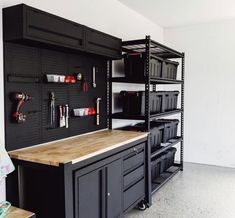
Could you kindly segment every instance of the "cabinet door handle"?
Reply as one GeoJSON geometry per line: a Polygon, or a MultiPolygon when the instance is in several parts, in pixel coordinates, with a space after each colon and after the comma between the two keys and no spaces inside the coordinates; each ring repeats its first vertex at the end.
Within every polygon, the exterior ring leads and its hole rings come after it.
{"type": "Polygon", "coordinates": [[[108,198],[111,194],[108,192],[108,194],[107,192],[108,198]]]}
{"type": "Polygon", "coordinates": [[[137,148],[135,148],[133,149],[136,154],[138,153],[138,152],[137,148]]]}

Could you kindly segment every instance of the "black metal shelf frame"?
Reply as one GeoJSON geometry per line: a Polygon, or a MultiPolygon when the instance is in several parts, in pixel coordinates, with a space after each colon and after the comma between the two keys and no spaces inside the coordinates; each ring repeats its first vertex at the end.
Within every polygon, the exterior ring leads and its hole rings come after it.
{"type": "Polygon", "coordinates": [[[157,118],[176,114],[180,113],[181,117],[181,135],[176,141],[169,144],[165,147],[159,150],[152,153],[150,147],[146,152],[148,161],[147,159],[148,183],[148,195],[146,199],[149,205],[151,205],[152,194],[161,188],[170,179],[179,171],[183,171],[184,144],[184,90],[185,68],[185,54],[177,51],[159,43],[151,39],[149,35],[144,39],[134,40],[122,42],[122,51],[128,54],[139,53],[145,53],[145,71],[144,73],[145,77],[141,80],[131,79],[131,80],[124,77],[112,77],[111,68],[109,73],[109,90],[109,128],[112,129],[112,119],[145,120],[145,131],[150,131],[150,121],[157,118]],[[112,83],[128,83],[143,84],[145,87],[145,114],[141,116],[128,116],[122,113],[112,113],[112,83]],[[151,85],[153,91],[156,91],[156,86],[160,84],[177,84],[181,86],[181,108],[176,110],[157,114],[150,114],[149,101],[149,96],[151,85]],[[151,181],[151,158],[154,157],[162,152],[180,142],[180,162],[176,167],[174,171],[168,175],[162,183],[158,184],[153,184],[151,181]],[[151,57],[157,57],[163,59],[172,59],[176,58],[181,60],[181,80],[176,80],[160,78],[151,78],[149,74],[150,60],[151,57]]]}
{"type": "MultiPolygon", "coordinates": [[[[143,78],[143,80],[137,80],[133,79],[131,80],[124,77],[114,77],[110,79],[112,80],[110,81],[117,83],[132,83],[141,84],[145,84],[148,79],[147,77],[143,78]]],[[[184,82],[181,80],[166,79],[162,78],[149,78],[150,82],[151,85],[158,84],[181,84],[184,82]]]]}
{"type": "MultiPolygon", "coordinates": [[[[146,115],[131,115],[125,114],[121,112],[117,112],[119,113],[115,113],[110,116],[114,119],[119,119],[136,120],[144,120],[146,119],[146,115]]],[[[151,120],[161,117],[173,115],[180,113],[182,113],[182,110],[181,109],[177,109],[175,110],[169,111],[155,114],[151,114],[149,115],[149,119],[151,120]]]]}

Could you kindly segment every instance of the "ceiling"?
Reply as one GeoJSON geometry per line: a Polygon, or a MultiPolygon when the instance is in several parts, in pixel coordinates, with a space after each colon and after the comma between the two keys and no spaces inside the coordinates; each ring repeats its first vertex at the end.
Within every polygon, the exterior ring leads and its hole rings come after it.
{"type": "Polygon", "coordinates": [[[228,19],[235,18],[235,0],[117,0],[125,5],[141,14],[159,25],[163,27],[170,27],[190,25],[194,24],[210,22],[224,20],[228,19]]]}

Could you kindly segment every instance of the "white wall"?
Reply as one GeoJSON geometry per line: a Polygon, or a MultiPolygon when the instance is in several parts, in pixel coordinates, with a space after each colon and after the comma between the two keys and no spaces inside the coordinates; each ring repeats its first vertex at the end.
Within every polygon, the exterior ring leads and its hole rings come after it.
{"type": "Polygon", "coordinates": [[[221,22],[211,23],[182,27],[165,29],[164,34],[165,44],[186,52],[185,108],[185,161],[199,163],[209,164],[230,167],[235,167],[235,142],[234,138],[235,108],[235,66],[234,62],[235,34],[235,19],[221,22]]]}
{"type": "MultiPolygon", "coordinates": [[[[143,38],[147,35],[151,35],[156,41],[163,42],[163,29],[136,12],[125,6],[116,0],[69,0],[71,1],[61,0],[52,1],[44,0],[26,0],[22,1],[18,0],[0,0],[0,9],[9,6],[24,2],[26,4],[57,15],[94,28],[116,36],[121,38],[124,40],[143,38]]],[[[3,100],[4,96],[3,93],[3,63],[2,33],[2,27],[1,23],[2,15],[2,10],[0,10],[0,110],[3,111],[3,100]]],[[[4,113],[0,113],[0,146],[4,146],[4,113]]],[[[0,186],[0,201],[4,199],[4,185],[0,186]]]]}

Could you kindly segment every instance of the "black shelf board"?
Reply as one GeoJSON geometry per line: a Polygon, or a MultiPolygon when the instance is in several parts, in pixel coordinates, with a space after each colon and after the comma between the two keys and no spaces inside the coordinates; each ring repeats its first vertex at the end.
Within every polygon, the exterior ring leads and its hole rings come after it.
{"type": "MultiPolygon", "coordinates": [[[[114,77],[110,80],[113,82],[120,83],[129,83],[144,84],[148,82],[147,78],[143,78],[142,80],[138,79],[131,79],[124,77],[114,77]]],[[[162,78],[151,78],[149,79],[151,84],[183,84],[183,81],[181,80],[166,79],[162,78]]]]}
{"type": "Polygon", "coordinates": [[[150,78],[150,83],[157,84],[183,84],[183,81],[181,80],[168,79],[160,78],[150,78]]]}
{"type": "Polygon", "coordinates": [[[169,111],[156,114],[154,114],[150,115],[150,119],[153,119],[164,116],[168,116],[180,113],[183,111],[181,109],[177,109],[175,110],[169,111]]]}
{"type": "Polygon", "coordinates": [[[152,195],[156,192],[162,187],[172,178],[180,171],[180,166],[176,165],[174,166],[173,166],[167,170],[163,173],[155,180],[157,182],[152,182],[152,195]],[[158,179],[159,181],[159,182],[157,181],[158,179]]]}
{"type": "Polygon", "coordinates": [[[146,80],[145,82],[143,77],[143,80],[135,79],[131,79],[124,77],[114,77],[112,78],[111,79],[112,82],[121,83],[132,83],[141,84],[145,84],[146,82],[146,80]]]}
{"type": "Polygon", "coordinates": [[[121,112],[116,113],[112,114],[112,118],[115,119],[125,119],[129,120],[127,119],[132,120],[144,120],[145,118],[145,116],[143,115],[131,115],[125,114],[121,112]]]}
{"type": "MultiPolygon", "coordinates": [[[[112,114],[112,118],[115,119],[121,119],[138,120],[145,120],[145,115],[130,115],[122,113],[123,112],[120,112],[112,114]]],[[[175,110],[166,112],[155,114],[150,115],[150,119],[154,119],[159,117],[168,116],[180,113],[183,111],[181,109],[177,109],[175,110]]]]}
{"type": "Polygon", "coordinates": [[[181,137],[177,137],[177,138],[170,140],[170,142],[167,142],[166,145],[161,148],[157,150],[152,152],[151,157],[152,158],[156,157],[157,156],[168,149],[168,148],[172,147],[182,141],[182,138],[181,137]]]}
{"type": "Polygon", "coordinates": [[[184,54],[179,52],[164,45],[153,40],[146,39],[138,39],[140,40],[136,40],[126,41],[122,42],[122,48],[124,52],[131,53],[145,53],[146,51],[146,43],[148,42],[150,47],[150,52],[151,56],[155,56],[163,58],[183,58],[184,56],[184,54]],[[150,40],[148,41],[146,40],[150,40]]]}

